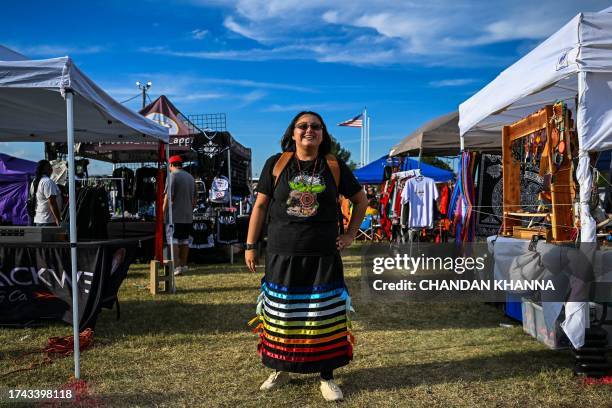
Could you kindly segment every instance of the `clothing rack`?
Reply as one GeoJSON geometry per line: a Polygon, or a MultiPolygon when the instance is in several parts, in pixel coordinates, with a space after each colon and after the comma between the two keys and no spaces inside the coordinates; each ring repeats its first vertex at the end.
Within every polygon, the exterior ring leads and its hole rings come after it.
{"type": "MultiPolygon", "coordinates": [[[[110,177],[92,177],[90,178],[75,178],[76,181],[84,182],[95,181],[100,181],[104,180],[115,181],[117,180],[120,181],[121,189],[121,194],[122,198],[121,203],[121,213],[122,231],[122,235],[125,239],[125,222],[124,199],[124,178],[110,177]]],[[[115,207],[115,203],[113,203],[113,211],[115,207]]]]}

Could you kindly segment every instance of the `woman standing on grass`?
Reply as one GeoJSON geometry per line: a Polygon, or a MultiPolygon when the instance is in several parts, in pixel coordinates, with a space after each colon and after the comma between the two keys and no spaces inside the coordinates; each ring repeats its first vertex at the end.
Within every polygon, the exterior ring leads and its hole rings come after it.
{"type": "Polygon", "coordinates": [[[350,309],[350,299],[345,285],[340,251],[350,246],[363,218],[367,204],[365,193],[345,163],[330,154],[331,138],[320,115],[313,112],[300,112],[290,123],[281,141],[283,153],[272,156],[265,163],[257,188],[258,194],[250,220],[245,258],[248,268],[254,273],[257,259],[255,248],[269,207],[268,245],[265,269],[257,311],[260,322],[257,328],[261,338],[258,349],[264,365],[275,370],[259,389],[266,391],[276,388],[289,380],[289,373],[321,373],[321,392],[326,400],[335,401],[343,398],[341,390],[333,380],[333,370],[348,364],[352,357],[352,345],[347,314],[350,309]],[[347,233],[339,233],[337,198],[339,194],[349,198],[354,206],[347,233]]]}

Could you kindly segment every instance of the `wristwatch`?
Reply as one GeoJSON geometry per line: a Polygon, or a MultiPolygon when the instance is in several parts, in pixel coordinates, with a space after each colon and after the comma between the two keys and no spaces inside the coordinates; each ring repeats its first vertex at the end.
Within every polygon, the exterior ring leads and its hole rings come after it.
{"type": "Polygon", "coordinates": [[[258,248],[258,243],[246,243],[245,246],[245,250],[253,250],[258,248]]]}

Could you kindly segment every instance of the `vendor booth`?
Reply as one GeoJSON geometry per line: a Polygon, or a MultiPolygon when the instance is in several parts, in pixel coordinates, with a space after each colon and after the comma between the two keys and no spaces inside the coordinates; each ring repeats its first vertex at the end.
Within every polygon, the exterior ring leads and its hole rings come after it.
{"type": "Polygon", "coordinates": [[[37,164],[34,162],[14,157],[0,153],[0,225],[4,224],[13,225],[28,225],[30,221],[27,212],[27,208],[28,190],[30,182],[34,179],[37,164]]]}
{"type": "MultiPolygon", "coordinates": [[[[89,263],[79,264],[81,259],[77,230],[74,148],[75,142],[121,141],[128,142],[154,141],[168,143],[167,129],[131,111],[110,97],[83,73],[69,57],[64,57],[40,60],[27,60],[4,53],[0,59],[0,141],[66,142],[68,150],[69,192],[69,242],[57,242],[64,234],[41,234],[55,240],[57,246],[54,257],[45,253],[44,245],[24,242],[18,249],[5,244],[0,255],[3,277],[10,279],[11,294],[2,297],[3,302],[32,302],[24,292],[15,294],[24,280],[15,281],[18,269],[25,268],[39,271],[52,270],[59,273],[61,285],[71,287],[70,302],[64,305],[73,325],[75,369],[75,377],[80,379],[79,352],[79,327],[87,307],[79,306],[82,293],[87,293],[89,285],[97,279],[102,280],[96,273],[111,273],[106,262],[101,269],[83,270],[90,267],[89,263]]],[[[51,294],[38,294],[40,301],[55,299],[51,290],[51,294]]],[[[28,231],[11,237],[12,243],[24,238],[28,231]]],[[[0,310],[7,310],[7,305],[1,304],[0,310]]],[[[123,241],[120,246],[127,247],[123,241]]],[[[123,260],[130,258],[124,255],[123,260]]]]}
{"type": "MultiPolygon", "coordinates": [[[[612,9],[597,13],[581,13],[524,57],[505,70],[493,81],[459,107],[460,117],[459,123],[462,145],[483,132],[491,132],[491,137],[503,141],[503,203],[504,227],[501,235],[513,238],[506,242],[505,247],[516,245],[515,257],[524,253],[524,239],[541,236],[551,244],[566,244],[577,241],[589,265],[596,266],[606,247],[596,248],[598,227],[591,206],[593,198],[593,167],[598,153],[612,149],[612,9]],[[536,164],[547,185],[541,191],[542,205],[527,211],[521,207],[520,176],[528,163],[536,164]],[[533,218],[542,220],[540,233],[531,226],[533,218]]],[[[588,303],[582,300],[565,302],[565,319],[561,326],[574,347],[579,348],[585,344],[585,329],[589,326],[588,303]]],[[[544,313],[556,318],[561,310],[560,302],[544,302],[544,313]]],[[[599,274],[599,278],[610,273],[609,264],[599,274]]],[[[569,299],[578,288],[570,284],[569,299]]],[[[608,233],[604,231],[602,238],[606,238],[608,233]]],[[[562,270],[551,271],[561,274],[562,270]]]]}
{"type": "MultiPolygon", "coordinates": [[[[384,182],[384,171],[385,167],[389,166],[388,156],[384,155],[378,159],[353,172],[358,181],[363,185],[372,184],[380,184],[384,182]]],[[[436,167],[425,163],[420,163],[420,171],[423,176],[432,178],[435,182],[445,182],[453,180],[455,176],[454,176],[453,172],[436,167]]],[[[400,167],[402,171],[419,169],[419,164],[416,159],[406,158],[400,167]]]]}

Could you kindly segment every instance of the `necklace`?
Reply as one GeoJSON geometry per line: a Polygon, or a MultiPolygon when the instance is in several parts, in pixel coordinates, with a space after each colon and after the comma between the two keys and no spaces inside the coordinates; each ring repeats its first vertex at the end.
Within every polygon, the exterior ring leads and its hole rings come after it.
{"type": "MultiPolygon", "coordinates": [[[[302,207],[309,209],[316,203],[316,194],[312,193],[313,188],[314,178],[317,166],[318,161],[318,157],[317,157],[313,166],[313,170],[309,184],[306,188],[300,195],[299,200],[302,207]]],[[[299,159],[296,156],[296,160],[298,168],[299,174],[303,175],[301,168],[299,159]]]]}
{"type": "MultiPolygon", "coordinates": [[[[310,186],[312,186],[317,166],[318,160],[318,156],[315,160],[313,167],[313,170],[310,181],[310,186]]],[[[302,174],[302,172],[300,164],[300,160],[296,157],[295,157],[296,159],[298,170],[299,173],[302,174]]]]}

